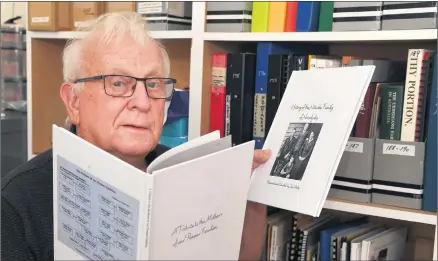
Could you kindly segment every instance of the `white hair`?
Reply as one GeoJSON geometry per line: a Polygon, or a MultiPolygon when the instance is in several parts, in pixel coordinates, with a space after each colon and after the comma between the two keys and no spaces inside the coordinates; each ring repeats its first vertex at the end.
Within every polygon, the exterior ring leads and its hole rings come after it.
{"type": "MultiPolygon", "coordinates": [[[[161,43],[151,38],[148,33],[147,28],[147,21],[139,14],[132,12],[126,13],[106,13],[94,20],[88,21],[82,24],[76,29],[83,34],[82,38],[69,40],[64,49],[62,58],[63,64],[63,77],[65,82],[71,82],[78,78],[84,65],[83,56],[83,48],[87,48],[87,42],[90,38],[98,36],[99,41],[104,44],[110,41],[117,44],[128,35],[140,45],[144,45],[151,41],[157,44],[161,52],[163,67],[164,77],[169,77],[170,73],[170,63],[167,51],[161,43]]],[[[74,84],[74,91],[80,91],[84,86],[84,84],[74,84]]],[[[65,122],[67,126],[71,125],[68,116],[65,122]]]]}

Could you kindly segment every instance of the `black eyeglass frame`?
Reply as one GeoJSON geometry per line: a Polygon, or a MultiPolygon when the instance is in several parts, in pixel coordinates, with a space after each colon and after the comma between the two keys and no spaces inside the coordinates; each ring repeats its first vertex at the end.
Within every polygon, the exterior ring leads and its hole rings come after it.
{"type": "Polygon", "coordinates": [[[90,77],[80,78],[73,81],[74,84],[84,82],[99,80],[103,80],[104,84],[104,90],[107,95],[113,97],[129,98],[133,95],[137,86],[137,82],[140,81],[144,84],[148,97],[154,99],[161,99],[170,100],[173,96],[175,89],[173,86],[172,91],[169,97],[162,98],[150,97],[148,92],[148,88],[146,86],[146,81],[148,80],[161,79],[171,80],[175,86],[175,84],[177,80],[173,78],[159,77],[155,77],[141,78],[130,76],[118,74],[110,74],[108,75],[99,75],[90,77]],[[136,84],[132,87],[133,90],[130,96],[117,96],[111,95],[106,92],[106,88],[105,77],[115,76],[126,77],[131,78],[136,80],[136,84]]]}

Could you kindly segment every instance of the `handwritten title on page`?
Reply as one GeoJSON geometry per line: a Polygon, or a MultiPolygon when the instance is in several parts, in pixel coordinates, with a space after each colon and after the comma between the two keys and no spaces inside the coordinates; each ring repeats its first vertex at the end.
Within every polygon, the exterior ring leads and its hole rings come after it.
{"type": "Polygon", "coordinates": [[[223,216],[223,213],[213,213],[187,224],[183,224],[179,225],[173,229],[171,236],[173,241],[173,247],[177,247],[180,245],[193,240],[198,239],[203,236],[218,229],[217,221],[223,216]]]}
{"type": "Polygon", "coordinates": [[[295,104],[291,105],[290,109],[293,111],[297,111],[301,113],[299,117],[300,120],[314,121],[319,120],[319,115],[318,111],[325,111],[332,112],[334,108],[334,105],[329,103],[324,103],[320,104],[295,104]]]}

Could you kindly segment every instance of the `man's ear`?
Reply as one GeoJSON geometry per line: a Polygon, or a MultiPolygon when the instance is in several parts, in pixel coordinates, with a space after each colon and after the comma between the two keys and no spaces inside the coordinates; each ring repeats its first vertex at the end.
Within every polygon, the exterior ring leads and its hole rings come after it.
{"type": "Polygon", "coordinates": [[[60,95],[65,105],[66,110],[72,124],[78,125],[79,123],[79,98],[77,94],[78,93],[73,90],[74,86],[72,83],[66,82],[61,85],[60,90],[60,95]]]}

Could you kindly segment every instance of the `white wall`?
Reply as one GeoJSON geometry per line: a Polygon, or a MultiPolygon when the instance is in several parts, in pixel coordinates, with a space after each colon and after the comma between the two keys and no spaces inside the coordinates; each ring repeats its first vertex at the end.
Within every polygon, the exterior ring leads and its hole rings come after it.
{"type": "Polygon", "coordinates": [[[27,21],[26,23],[27,18],[26,14],[27,2],[1,2],[1,23],[3,24],[6,20],[16,16],[20,16],[23,17],[19,20],[17,20],[17,23],[23,25],[23,26],[27,26],[27,21]]]}

